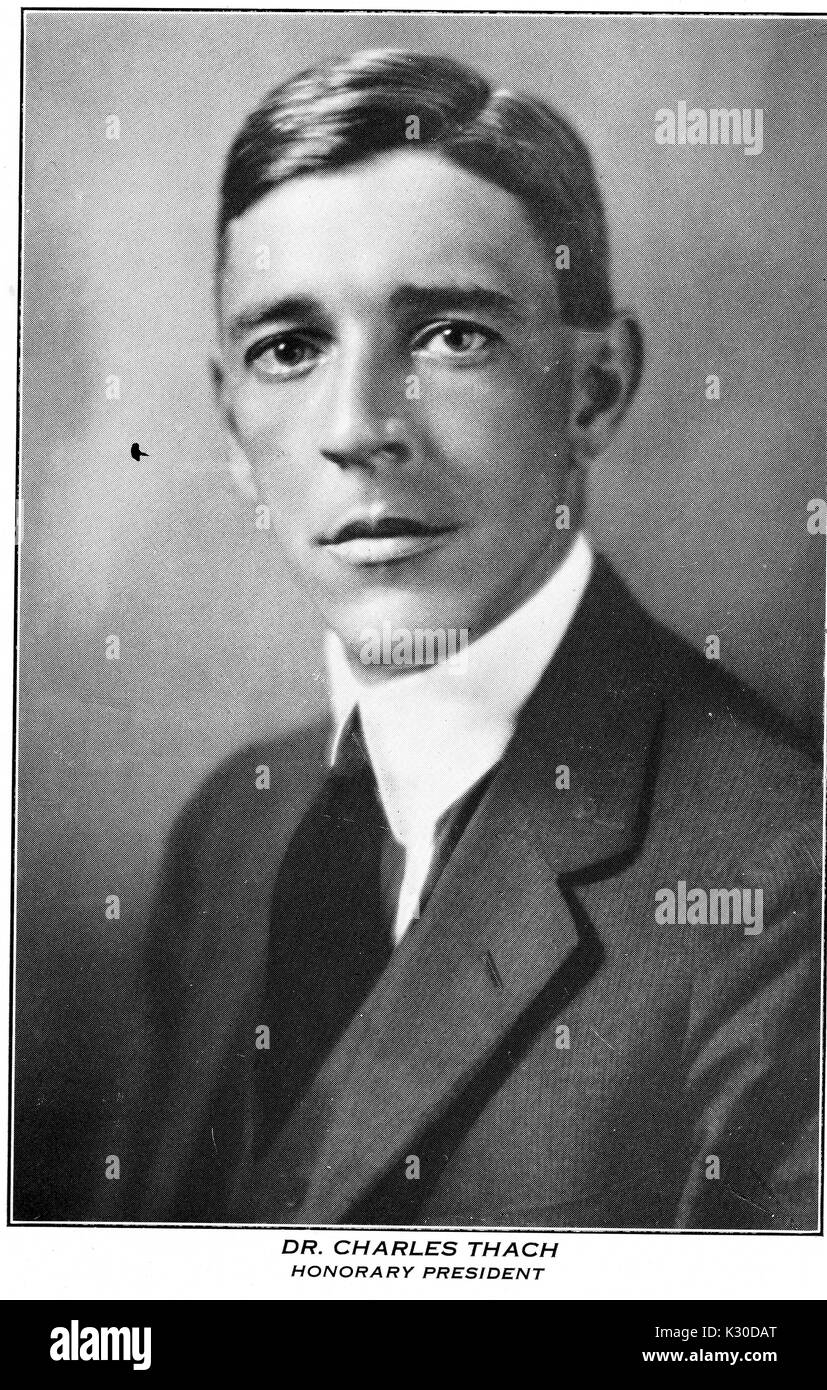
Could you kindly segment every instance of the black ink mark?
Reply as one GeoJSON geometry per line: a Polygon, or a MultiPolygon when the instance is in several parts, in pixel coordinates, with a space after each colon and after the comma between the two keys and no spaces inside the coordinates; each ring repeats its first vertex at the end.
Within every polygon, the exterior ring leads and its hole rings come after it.
{"type": "Polygon", "coordinates": [[[501,990],[504,988],[503,982],[491,952],[486,952],[486,967],[489,975],[495,987],[501,990]]]}

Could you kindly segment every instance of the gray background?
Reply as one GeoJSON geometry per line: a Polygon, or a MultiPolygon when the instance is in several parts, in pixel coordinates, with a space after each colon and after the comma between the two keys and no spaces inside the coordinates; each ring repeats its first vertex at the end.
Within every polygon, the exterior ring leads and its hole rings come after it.
{"type": "Polygon", "coordinates": [[[724,660],[812,734],[820,721],[824,543],[806,533],[807,500],[824,494],[826,25],[816,19],[689,19],[629,17],[29,13],[26,22],[25,223],[21,490],[26,508],[21,570],[17,1030],[18,1123],[16,1217],[77,1215],[108,1148],[95,1135],[96,1115],[117,1084],[117,1058],[129,1050],[135,955],[163,837],[178,806],[220,757],[250,738],[310,720],[323,708],[318,624],[284,573],[271,535],[253,529],[251,508],[233,493],[205,366],[212,331],[210,273],[216,194],[225,149],[244,115],[271,85],[314,60],[366,46],[398,45],[454,54],[481,67],[501,83],[539,93],[571,116],[593,149],[610,217],[618,298],[640,311],[648,348],[644,385],[618,445],[594,470],[591,531],[651,611],[698,643],[718,632],[724,660]],[[684,99],[691,105],[764,108],[764,150],[658,147],[654,111],[684,99]],[[106,922],[103,903],[109,893],[121,895],[121,921],[106,922]],[[708,373],[721,376],[721,401],[704,399],[708,373]],[[108,634],[121,637],[121,661],[103,659],[108,634]],[[109,374],[121,377],[121,401],[105,399],[109,374]],[[120,141],[104,138],[110,114],[121,119],[120,141]],[[150,456],[136,465],[128,453],[134,439],[150,456]]]}

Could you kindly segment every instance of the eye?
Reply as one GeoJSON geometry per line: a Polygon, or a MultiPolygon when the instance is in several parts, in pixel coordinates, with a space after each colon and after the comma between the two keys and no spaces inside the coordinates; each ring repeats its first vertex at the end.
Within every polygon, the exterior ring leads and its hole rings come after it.
{"type": "Polygon", "coordinates": [[[476,323],[465,321],[451,320],[429,326],[416,335],[412,345],[414,351],[445,360],[474,357],[488,349],[499,338],[496,333],[476,323]]]}
{"type": "Polygon", "coordinates": [[[323,345],[314,339],[296,332],[288,332],[277,335],[273,335],[248,349],[245,354],[245,362],[260,375],[268,379],[294,377],[302,374],[312,368],[323,352],[323,345]]]}

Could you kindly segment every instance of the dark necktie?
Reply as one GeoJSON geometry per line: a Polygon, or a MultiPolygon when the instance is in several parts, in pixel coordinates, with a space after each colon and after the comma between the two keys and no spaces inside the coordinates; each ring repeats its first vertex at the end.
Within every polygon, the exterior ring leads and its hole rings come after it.
{"type": "MultiPolygon", "coordinates": [[[[261,1155],[274,1140],[388,964],[393,951],[393,924],[405,852],[394,840],[384,813],[358,716],[354,715],[340,741],[335,765],[292,838],[278,874],[272,903],[268,970],[260,1020],[269,1026],[271,1047],[256,1055],[256,1132],[253,1158],[261,1155]]],[[[493,768],[442,817],[437,829],[434,857],[422,897],[423,909],[494,773],[493,768]]]]}
{"type": "Polygon", "coordinates": [[[390,959],[394,943],[380,912],[381,855],[389,832],[357,717],[352,720],[341,740],[336,763],[291,840],[278,874],[272,903],[269,958],[262,1019],[270,1028],[270,1048],[256,1057],[258,1123],[256,1149],[259,1153],[277,1134],[328,1055],[372,989],[390,959]]]}

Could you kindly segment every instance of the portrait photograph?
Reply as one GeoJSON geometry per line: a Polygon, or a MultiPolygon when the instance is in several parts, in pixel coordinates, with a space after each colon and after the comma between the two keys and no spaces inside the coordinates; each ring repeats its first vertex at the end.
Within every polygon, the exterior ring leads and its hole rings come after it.
{"type": "Polygon", "coordinates": [[[814,1235],[822,1232],[824,747],[827,22],[823,17],[563,13],[27,9],[23,16],[10,1189],[11,1225],[248,1227],[308,1231],[364,1230],[439,1242],[440,1232],[814,1235]]]}

